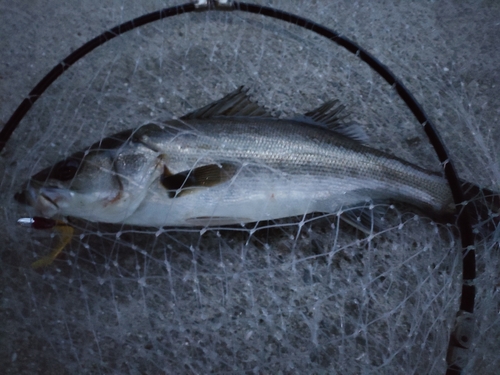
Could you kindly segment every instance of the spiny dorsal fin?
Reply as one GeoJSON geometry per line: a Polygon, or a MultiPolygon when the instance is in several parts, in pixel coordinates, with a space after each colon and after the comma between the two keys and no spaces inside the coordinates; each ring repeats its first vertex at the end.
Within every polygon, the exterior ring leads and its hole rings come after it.
{"type": "Polygon", "coordinates": [[[231,93],[225,96],[221,99],[185,115],[181,117],[182,120],[205,119],[220,116],[236,116],[259,117],[264,117],[268,118],[273,116],[256,103],[251,101],[247,94],[248,90],[242,86],[241,86],[231,93]]]}
{"type": "Polygon", "coordinates": [[[351,123],[352,124],[341,123],[341,120],[345,119],[348,115],[341,115],[345,108],[345,105],[339,104],[339,100],[330,100],[321,105],[321,106],[298,117],[297,120],[325,127],[353,140],[363,143],[368,143],[368,137],[361,126],[351,123]]]}

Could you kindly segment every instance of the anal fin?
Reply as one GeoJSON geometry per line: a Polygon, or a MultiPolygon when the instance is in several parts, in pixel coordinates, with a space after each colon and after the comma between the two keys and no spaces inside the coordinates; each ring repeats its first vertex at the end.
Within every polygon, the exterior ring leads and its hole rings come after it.
{"type": "Polygon", "coordinates": [[[368,235],[378,232],[385,228],[386,224],[384,222],[385,211],[383,206],[371,206],[373,207],[368,206],[345,209],[340,218],[343,221],[349,225],[368,235]]]}

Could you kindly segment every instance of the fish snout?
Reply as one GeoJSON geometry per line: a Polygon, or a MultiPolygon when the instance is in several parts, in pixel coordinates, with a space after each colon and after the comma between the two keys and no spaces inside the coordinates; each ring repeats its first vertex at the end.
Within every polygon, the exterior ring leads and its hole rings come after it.
{"type": "Polygon", "coordinates": [[[49,187],[35,188],[31,186],[26,189],[15,194],[14,199],[20,203],[32,206],[44,217],[51,217],[57,214],[60,210],[60,204],[69,198],[68,194],[69,193],[59,188],[49,187]]]}

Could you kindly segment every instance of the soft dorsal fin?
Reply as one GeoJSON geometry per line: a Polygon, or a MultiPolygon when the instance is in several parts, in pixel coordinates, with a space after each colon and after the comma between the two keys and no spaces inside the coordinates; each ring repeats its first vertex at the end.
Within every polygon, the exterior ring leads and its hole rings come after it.
{"type": "Polygon", "coordinates": [[[344,119],[348,115],[340,116],[340,113],[345,109],[345,105],[339,104],[339,100],[329,100],[317,108],[304,114],[304,116],[309,118],[315,122],[323,125],[330,128],[339,125],[340,120],[344,119]]]}
{"type": "Polygon", "coordinates": [[[247,94],[248,90],[241,85],[239,88],[220,99],[206,106],[196,110],[181,117],[182,120],[205,119],[220,116],[236,116],[259,117],[269,118],[273,116],[265,109],[256,103],[251,101],[247,94]]]}
{"type": "Polygon", "coordinates": [[[326,102],[319,107],[296,118],[297,120],[325,127],[353,140],[363,143],[368,143],[368,137],[361,126],[352,123],[350,124],[343,123],[340,121],[344,119],[349,115],[341,115],[345,108],[345,105],[339,104],[339,100],[331,100],[326,102]]]}

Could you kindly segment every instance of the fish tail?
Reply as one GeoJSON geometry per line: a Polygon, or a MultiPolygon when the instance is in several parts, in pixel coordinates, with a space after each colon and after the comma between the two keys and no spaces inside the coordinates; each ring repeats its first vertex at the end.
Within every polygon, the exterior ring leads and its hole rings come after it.
{"type": "Polygon", "coordinates": [[[486,188],[482,188],[475,184],[470,182],[462,182],[462,187],[464,194],[465,202],[469,209],[469,213],[471,217],[472,225],[476,232],[486,234],[490,234],[496,230],[500,223],[500,193],[486,188]]]}

